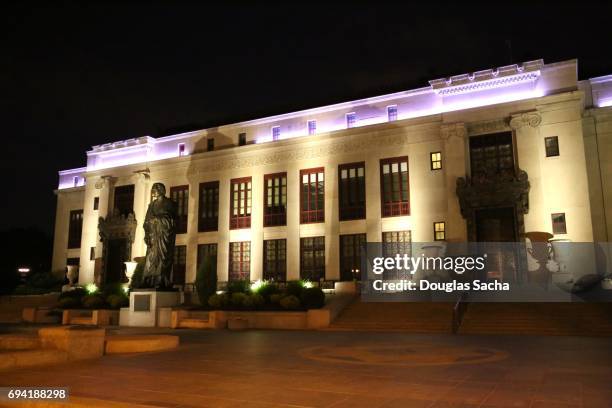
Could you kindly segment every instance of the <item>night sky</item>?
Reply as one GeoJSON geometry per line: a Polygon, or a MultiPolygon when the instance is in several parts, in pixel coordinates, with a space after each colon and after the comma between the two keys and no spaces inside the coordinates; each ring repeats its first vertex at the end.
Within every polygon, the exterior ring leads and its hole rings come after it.
{"type": "Polygon", "coordinates": [[[195,3],[120,3],[84,5],[57,2],[53,5],[3,5],[1,11],[0,94],[3,152],[1,165],[3,199],[0,229],[35,226],[52,235],[55,210],[55,195],[59,170],[85,166],[85,152],[93,145],[146,135],[159,136],[424,86],[432,79],[540,58],[549,63],[578,57],[580,80],[612,73],[610,21],[612,9],[585,5],[577,9],[553,4],[539,9],[533,2],[511,5],[507,2],[488,2],[478,6],[432,6],[425,8],[375,2],[376,7],[347,3],[342,5],[317,7],[309,3],[297,6],[238,5],[221,8],[195,3]]]}

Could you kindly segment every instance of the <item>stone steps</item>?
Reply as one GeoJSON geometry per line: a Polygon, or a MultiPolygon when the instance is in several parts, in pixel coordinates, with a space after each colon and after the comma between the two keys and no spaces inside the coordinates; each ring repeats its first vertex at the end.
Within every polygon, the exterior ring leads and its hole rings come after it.
{"type": "Polygon", "coordinates": [[[376,331],[402,331],[418,333],[451,333],[452,323],[453,303],[403,302],[363,302],[356,300],[347,307],[330,326],[329,330],[353,330],[376,331]]]}
{"type": "Polygon", "coordinates": [[[468,307],[459,330],[459,334],[520,334],[543,335],[612,336],[612,304],[604,303],[482,303],[472,303],[468,307]]]}

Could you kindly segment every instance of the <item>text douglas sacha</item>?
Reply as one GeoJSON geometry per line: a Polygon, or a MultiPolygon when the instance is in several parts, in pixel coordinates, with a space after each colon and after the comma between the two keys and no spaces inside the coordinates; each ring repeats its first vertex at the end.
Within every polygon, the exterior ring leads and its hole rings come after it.
{"type": "Polygon", "coordinates": [[[510,290],[509,284],[505,282],[494,281],[488,282],[477,280],[470,282],[459,282],[455,280],[448,282],[433,282],[424,279],[417,281],[405,280],[393,281],[373,280],[372,285],[373,289],[377,291],[409,291],[424,290],[443,291],[448,293],[456,291],[506,291],[510,290]]]}

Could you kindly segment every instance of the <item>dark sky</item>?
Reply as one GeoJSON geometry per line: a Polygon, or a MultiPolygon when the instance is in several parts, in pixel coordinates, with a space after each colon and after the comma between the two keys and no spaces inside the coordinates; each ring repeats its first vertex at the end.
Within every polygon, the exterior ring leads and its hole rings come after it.
{"type": "Polygon", "coordinates": [[[535,1],[513,5],[508,2],[486,2],[479,6],[436,6],[430,2],[421,10],[412,5],[373,2],[371,6],[348,3],[340,5],[237,5],[220,8],[203,3],[143,2],[130,3],[92,3],[17,4],[1,6],[0,99],[2,150],[1,171],[4,196],[0,228],[36,226],[51,234],[54,220],[57,170],[85,166],[85,153],[92,145],[146,135],[157,136],[180,130],[206,127],[428,85],[427,80],[538,58],[551,62],[578,57],[580,79],[612,73],[612,49],[609,19],[612,9],[582,4],[579,9],[552,4],[538,8],[535,1]],[[511,40],[511,53],[506,40],[511,40]]]}

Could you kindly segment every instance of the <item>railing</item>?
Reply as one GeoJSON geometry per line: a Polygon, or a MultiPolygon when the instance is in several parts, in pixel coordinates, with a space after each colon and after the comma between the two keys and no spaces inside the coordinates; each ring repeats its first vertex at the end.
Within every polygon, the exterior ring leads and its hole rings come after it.
{"type": "Polygon", "coordinates": [[[264,214],[264,226],[282,226],[286,225],[286,213],[272,213],[268,214],[264,214]]]}
{"type": "Polygon", "coordinates": [[[457,334],[462,322],[463,318],[468,306],[467,297],[468,297],[467,292],[462,292],[458,297],[453,309],[452,326],[452,333],[457,334]]]}
{"type": "Polygon", "coordinates": [[[235,229],[250,228],[251,226],[251,217],[252,216],[249,215],[245,216],[237,216],[239,217],[234,216],[230,218],[230,229],[235,229]]]}
{"type": "Polygon", "coordinates": [[[322,209],[318,209],[320,210],[302,210],[301,213],[301,223],[308,223],[323,222],[324,220],[324,213],[322,209]]]}
{"type": "Polygon", "coordinates": [[[410,215],[410,209],[409,202],[388,202],[382,204],[382,208],[383,216],[387,216],[410,215]]]}

